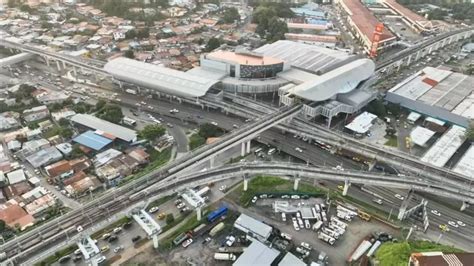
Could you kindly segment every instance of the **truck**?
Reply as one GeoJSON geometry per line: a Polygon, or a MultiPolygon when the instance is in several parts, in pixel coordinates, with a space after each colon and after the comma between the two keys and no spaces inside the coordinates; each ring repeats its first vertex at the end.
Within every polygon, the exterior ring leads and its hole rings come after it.
{"type": "Polygon", "coordinates": [[[322,232],[319,232],[318,235],[318,239],[319,239],[331,245],[333,245],[334,244],[336,240],[332,237],[322,232]]]}
{"type": "Polygon", "coordinates": [[[315,231],[319,230],[323,224],[323,223],[322,221],[318,221],[313,225],[312,229],[315,231]]]}
{"type": "Polygon", "coordinates": [[[135,90],[131,89],[126,89],[125,92],[131,94],[136,95],[137,93],[135,90]]]}
{"type": "Polygon", "coordinates": [[[345,212],[341,211],[338,210],[336,216],[341,219],[343,219],[347,221],[352,221],[352,216],[345,212]]]}
{"type": "Polygon", "coordinates": [[[225,206],[223,206],[208,214],[207,218],[208,222],[212,223],[213,222],[222,216],[227,214],[228,208],[225,206]]]}
{"type": "Polygon", "coordinates": [[[213,237],[224,228],[224,224],[225,223],[221,222],[215,226],[210,230],[209,234],[212,238],[213,237]]]}
{"type": "Polygon", "coordinates": [[[335,216],[331,216],[331,222],[335,224],[343,229],[346,229],[347,228],[347,224],[341,221],[336,217],[335,216]]]}
{"type": "Polygon", "coordinates": [[[236,256],[234,254],[230,253],[215,253],[214,255],[214,259],[217,260],[221,260],[234,261],[236,260],[236,256]]]}
{"type": "Polygon", "coordinates": [[[339,234],[333,230],[327,227],[322,227],[321,231],[326,234],[336,239],[340,238],[339,237],[339,234]]]}
{"type": "Polygon", "coordinates": [[[345,233],[345,229],[344,229],[340,227],[336,224],[332,222],[330,222],[328,226],[330,229],[334,231],[340,235],[343,235],[345,233]]]}

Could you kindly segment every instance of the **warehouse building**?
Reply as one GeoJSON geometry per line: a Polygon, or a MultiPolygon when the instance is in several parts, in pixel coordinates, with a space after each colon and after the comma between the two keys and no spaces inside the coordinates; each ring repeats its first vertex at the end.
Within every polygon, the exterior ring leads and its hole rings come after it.
{"type": "Polygon", "coordinates": [[[234,227],[242,231],[251,237],[257,239],[261,241],[264,241],[268,239],[271,234],[272,230],[272,227],[244,214],[241,214],[237,219],[234,224],[234,227]]]}
{"type": "Polygon", "coordinates": [[[471,178],[474,177],[474,144],[472,144],[466,152],[453,169],[453,171],[471,178]]]}
{"type": "Polygon", "coordinates": [[[269,247],[258,241],[253,241],[251,245],[246,248],[245,250],[233,264],[233,266],[246,266],[253,265],[264,266],[268,266],[272,265],[272,262],[277,258],[280,253],[278,250],[269,247]]]}
{"type": "MultiPolygon", "coordinates": [[[[88,114],[77,114],[69,118],[72,122],[87,129],[95,130],[97,135],[103,136],[109,139],[113,139],[117,138],[127,143],[130,143],[136,141],[137,137],[136,131],[127,128],[107,121],[88,114]]],[[[104,143],[97,143],[97,148],[104,143]]],[[[85,135],[89,137],[88,139],[91,140],[89,133],[85,135]]],[[[86,138],[80,138],[79,140],[85,141],[86,138]]]]}
{"type": "Polygon", "coordinates": [[[421,161],[429,163],[438,167],[443,167],[456,152],[461,146],[465,140],[465,135],[466,129],[455,125],[445,133],[422,157],[421,161]]]}
{"type": "Polygon", "coordinates": [[[401,16],[404,23],[405,23],[410,27],[417,32],[424,33],[431,33],[435,31],[439,28],[439,23],[435,21],[431,21],[422,16],[421,16],[400,4],[395,0],[383,0],[383,4],[393,10],[397,14],[401,16]]]}
{"type": "Polygon", "coordinates": [[[414,74],[401,82],[387,92],[386,100],[421,114],[464,127],[468,127],[470,119],[474,119],[474,85],[474,77],[439,68],[427,67],[422,70],[414,74]]]}

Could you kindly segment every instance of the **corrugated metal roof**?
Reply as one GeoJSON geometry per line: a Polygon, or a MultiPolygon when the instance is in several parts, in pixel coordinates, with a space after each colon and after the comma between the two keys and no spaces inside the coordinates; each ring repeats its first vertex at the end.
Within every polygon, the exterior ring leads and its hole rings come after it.
{"type": "Polygon", "coordinates": [[[421,159],[421,161],[426,162],[439,167],[443,167],[455,153],[457,150],[463,143],[465,139],[465,135],[466,129],[455,125],[445,133],[424,155],[421,159]]]}
{"type": "Polygon", "coordinates": [[[77,114],[71,117],[71,121],[82,125],[92,129],[99,130],[112,135],[125,141],[130,142],[136,139],[137,135],[135,131],[113,123],[107,121],[88,114],[77,114]]]}
{"type": "Polygon", "coordinates": [[[474,178],[474,144],[471,144],[470,148],[467,151],[459,161],[455,167],[454,167],[453,171],[464,175],[471,178],[474,178]]]}
{"type": "Polygon", "coordinates": [[[298,97],[317,102],[327,100],[340,93],[347,93],[355,89],[360,82],[369,78],[374,73],[375,65],[373,61],[369,59],[358,59],[348,64],[344,65],[314,79],[297,86],[296,86],[289,91],[298,97]]]}
{"type": "Polygon", "coordinates": [[[305,266],[308,265],[293,254],[289,252],[288,252],[279,263],[278,266],[305,266]]]}
{"type": "Polygon", "coordinates": [[[104,67],[104,70],[113,75],[116,79],[135,84],[145,88],[154,89],[164,93],[184,97],[203,97],[211,87],[218,82],[219,80],[200,77],[176,70],[121,57],[108,62],[104,67]]]}
{"type": "Polygon", "coordinates": [[[88,131],[74,138],[73,141],[78,143],[89,148],[93,149],[97,151],[100,150],[112,142],[112,140],[97,134],[92,131],[88,131]]]}
{"type": "Polygon", "coordinates": [[[233,263],[233,266],[247,266],[251,265],[262,266],[270,266],[272,262],[276,259],[280,252],[274,249],[270,248],[258,241],[253,241],[251,245],[245,249],[244,253],[233,263]]]}

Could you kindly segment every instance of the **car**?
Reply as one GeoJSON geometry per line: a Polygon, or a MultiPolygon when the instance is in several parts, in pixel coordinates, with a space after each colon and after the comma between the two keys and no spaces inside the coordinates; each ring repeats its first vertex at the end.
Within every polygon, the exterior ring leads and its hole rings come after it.
{"type": "Polygon", "coordinates": [[[193,240],[194,239],[190,238],[188,239],[182,243],[182,247],[184,248],[188,248],[187,247],[192,244],[193,240]]]}
{"type": "Polygon", "coordinates": [[[68,262],[70,259],[71,261],[71,257],[69,256],[63,256],[65,257],[61,257],[58,261],[60,264],[64,264],[68,262]]]}
{"type": "Polygon", "coordinates": [[[233,123],[233,128],[238,128],[238,125],[234,124],[233,123]]]}
{"type": "Polygon", "coordinates": [[[180,209],[181,214],[182,213],[190,210],[191,209],[187,207],[183,207],[185,208],[180,209]]]}
{"type": "Polygon", "coordinates": [[[446,224],[440,224],[439,227],[442,231],[447,232],[451,231],[450,230],[446,224]]]}
{"type": "Polygon", "coordinates": [[[107,241],[110,243],[114,242],[114,241],[118,240],[118,236],[114,235],[110,237],[107,241]]]}
{"type": "Polygon", "coordinates": [[[108,245],[104,245],[106,246],[102,246],[100,249],[100,252],[103,253],[104,253],[110,250],[110,247],[108,245]]]}
{"type": "Polygon", "coordinates": [[[114,248],[113,252],[114,250],[114,253],[117,253],[124,249],[124,247],[123,246],[119,246],[115,248],[114,248]]]}
{"type": "Polygon", "coordinates": [[[434,209],[430,211],[431,213],[437,216],[441,216],[441,213],[437,210],[434,209]]]}
{"type": "Polygon", "coordinates": [[[453,221],[448,221],[448,224],[451,226],[456,228],[460,226],[455,222],[453,221]]]}
{"type": "Polygon", "coordinates": [[[282,214],[282,221],[285,222],[286,222],[286,215],[283,211],[281,214],[282,214]]]}
{"type": "Polygon", "coordinates": [[[227,240],[226,243],[227,246],[231,247],[234,243],[236,239],[235,237],[231,235],[232,236],[227,236],[226,239],[227,240]]]}
{"type": "Polygon", "coordinates": [[[219,191],[225,191],[227,187],[226,185],[221,185],[223,186],[219,187],[219,191]]]}
{"type": "Polygon", "coordinates": [[[382,199],[376,198],[374,198],[373,201],[374,202],[380,205],[384,204],[383,203],[382,199]]]}
{"type": "Polygon", "coordinates": [[[298,195],[293,195],[292,194],[291,199],[300,199],[300,196],[298,195]]]}
{"type": "Polygon", "coordinates": [[[304,248],[308,250],[311,250],[312,248],[310,244],[309,246],[309,244],[305,242],[301,242],[301,244],[300,245],[304,248]]]}
{"type": "Polygon", "coordinates": [[[166,214],[164,213],[159,213],[158,215],[158,219],[161,220],[165,218],[166,216],[166,214]]]}
{"type": "Polygon", "coordinates": [[[153,110],[154,108],[152,106],[148,105],[148,107],[147,105],[148,109],[153,110]]]}
{"type": "Polygon", "coordinates": [[[177,199],[175,202],[175,205],[178,205],[182,203],[182,200],[181,199],[177,199]]]}
{"type": "Polygon", "coordinates": [[[123,229],[127,229],[131,227],[133,224],[133,223],[134,222],[130,221],[126,223],[122,226],[123,229]]]}
{"type": "Polygon", "coordinates": [[[82,256],[76,256],[71,260],[74,262],[76,262],[82,260],[82,256]]]}
{"type": "Polygon", "coordinates": [[[337,188],[342,191],[344,190],[344,186],[342,185],[338,185],[337,188]]]}
{"type": "Polygon", "coordinates": [[[465,226],[467,225],[461,221],[457,221],[457,224],[464,227],[465,226]]]}
{"type": "Polygon", "coordinates": [[[83,227],[79,225],[79,226],[76,227],[77,232],[79,232],[79,233],[83,231],[83,227]]]}
{"type": "Polygon", "coordinates": [[[311,228],[311,224],[310,224],[309,220],[305,219],[304,221],[305,227],[306,229],[310,229],[311,228]]]}
{"type": "Polygon", "coordinates": [[[295,151],[296,151],[300,153],[304,152],[303,151],[301,148],[297,147],[296,146],[295,151]]]}
{"type": "Polygon", "coordinates": [[[186,205],[183,203],[181,203],[177,205],[177,208],[180,209],[185,207],[186,205]]]}
{"type": "Polygon", "coordinates": [[[117,227],[113,229],[113,233],[117,234],[121,232],[122,230],[122,228],[121,227],[117,227]]]}
{"type": "Polygon", "coordinates": [[[99,264],[102,263],[106,261],[106,257],[104,256],[100,257],[95,261],[99,264]]]}
{"type": "Polygon", "coordinates": [[[111,234],[110,233],[106,233],[104,234],[103,234],[101,238],[104,240],[106,240],[110,238],[111,236],[111,234]]]}
{"type": "Polygon", "coordinates": [[[166,123],[167,127],[172,128],[174,127],[173,124],[169,123],[166,123]]]}
{"type": "Polygon", "coordinates": [[[142,237],[138,235],[136,236],[131,239],[133,241],[131,242],[136,242],[140,240],[141,238],[142,237]]]}
{"type": "Polygon", "coordinates": [[[282,195],[281,198],[284,199],[288,199],[291,197],[288,195],[282,195]]]}
{"type": "Polygon", "coordinates": [[[159,211],[159,208],[156,206],[153,207],[149,209],[149,213],[154,213],[159,211]]]}
{"type": "Polygon", "coordinates": [[[79,248],[77,249],[72,253],[75,255],[81,255],[82,253],[80,249],[79,248]]]}
{"type": "Polygon", "coordinates": [[[404,197],[399,194],[396,194],[394,195],[395,197],[396,198],[400,200],[404,200],[404,197]]]}
{"type": "Polygon", "coordinates": [[[218,126],[218,123],[213,121],[214,122],[209,123],[214,126],[218,126]]]}
{"type": "Polygon", "coordinates": [[[256,203],[258,199],[258,197],[256,196],[254,196],[251,201],[252,203],[256,203]]]}

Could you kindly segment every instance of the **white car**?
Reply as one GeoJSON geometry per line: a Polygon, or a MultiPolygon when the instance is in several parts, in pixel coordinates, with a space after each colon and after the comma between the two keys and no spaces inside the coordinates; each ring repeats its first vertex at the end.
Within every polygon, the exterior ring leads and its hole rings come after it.
{"type": "Polygon", "coordinates": [[[312,248],[310,244],[309,246],[309,244],[305,242],[301,242],[301,246],[306,249],[311,250],[312,248]]]}
{"type": "Polygon", "coordinates": [[[456,228],[460,226],[455,222],[453,221],[448,221],[448,224],[451,226],[456,228]]]}
{"type": "Polygon", "coordinates": [[[457,221],[457,224],[464,227],[465,226],[467,225],[461,221],[457,221]]]}
{"type": "Polygon", "coordinates": [[[395,197],[396,198],[400,200],[404,200],[404,197],[399,194],[396,194],[394,195],[395,197]]]}
{"type": "Polygon", "coordinates": [[[114,253],[117,253],[124,249],[124,247],[123,246],[119,246],[115,248],[114,248],[113,252],[114,250],[114,253]]]}
{"type": "Polygon", "coordinates": [[[218,123],[213,121],[213,122],[210,123],[211,125],[218,126],[218,123]]]}
{"type": "Polygon", "coordinates": [[[149,213],[154,213],[160,210],[159,209],[157,206],[155,206],[153,207],[149,210],[149,213]]]}
{"type": "Polygon", "coordinates": [[[219,191],[225,191],[227,187],[225,186],[227,185],[221,185],[223,186],[219,187],[219,191]]]}
{"type": "Polygon", "coordinates": [[[113,233],[117,234],[121,232],[122,231],[122,227],[116,227],[115,229],[114,227],[113,233]]]}
{"type": "Polygon", "coordinates": [[[185,204],[183,203],[181,203],[177,205],[177,208],[180,209],[185,207],[185,204]]]}
{"type": "Polygon", "coordinates": [[[182,246],[185,248],[189,246],[193,241],[193,239],[189,238],[191,239],[188,239],[182,243],[182,246]]]}
{"type": "Polygon", "coordinates": [[[296,151],[300,153],[304,152],[303,151],[301,148],[297,147],[296,146],[295,151],[296,151]]]}
{"type": "Polygon", "coordinates": [[[256,197],[255,195],[252,199],[252,203],[256,203],[258,199],[257,195],[256,197]]]}
{"type": "Polygon", "coordinates": [[[103,262],[106,261],[106,257],[104,256],[100,257],[95,261],[99,264],[103,262]]]}
{"type": "Polygon", "coordinates": [[[441,213],[438,211],[433,209],[432,211],[431,209],[431,213],[437,216],[441,216],[441,213]]]}

